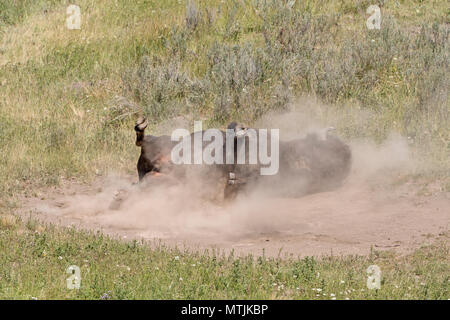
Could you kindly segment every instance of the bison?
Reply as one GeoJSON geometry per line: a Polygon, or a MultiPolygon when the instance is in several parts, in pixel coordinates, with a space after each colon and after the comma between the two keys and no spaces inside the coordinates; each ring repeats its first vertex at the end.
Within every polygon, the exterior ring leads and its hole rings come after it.
{"type": "MultiPolygon", "coordinates": [[[[305,138],[300,138],[287,141],[279,141],[279,172],[274,175],[260,175],[260,165],[233,165],[229,171],[230,179],[225,189],[226,198],[234,197],[237,193],[257,189],[268,194],[283,197],[299,197],[308,194],[331,190],[340,186],[348,175],[351,169],[352,157],[350,147],[331,133],[335,128],[326,128],[321,134],[317,133],[308,134],[305,138]]],[[[244,139],[243,136],[236,139],[244,139]]]]}
{"type": "MultiPolygon", "coordinates": [[[[141,147],[141,152],[137,165],[139,181],[148,184],[164,182],[174,183],[187,182],[189,168],[194,166],[199,173],[202,183],[220,183],[224,199],[232,199],[239,193],[244,193],[256,189],[278,196],[289,196],[298,197],[304,195],[333,189],[341,185],[350,172],[352,158],[349,146],[332,134],[333,128],[329,128],[323,131],[322,134],[316,133],[309,134],[304,138],[285,141],[279,141],[279,172],[274,175],[260,175],[261,164],[238,164],[236,160],[232,164],[194,165],[175,165],[171,159],[171,152],[177,142],[171,140],[170,136],[165,135],[161,136],[145,135],[144,132],[148,124],[145,118],[139,118],[135,125],[136,137],[136,145],[141,147]]],[[[235,131],[234,142],[234,161],[237,157],[237,145],[241,139],[247,139],[247,133],[250,129],[233,122],[226,129],[235,131]]],[[[245,156],[248,160],[249,143],[242,141],[245,148],[245,156]]],[[[222,131],[223,141],[226,141],[226,133],[222,131]]],[[[225,143],[223,149],[223,156],[226,157],[225,143]]]]}

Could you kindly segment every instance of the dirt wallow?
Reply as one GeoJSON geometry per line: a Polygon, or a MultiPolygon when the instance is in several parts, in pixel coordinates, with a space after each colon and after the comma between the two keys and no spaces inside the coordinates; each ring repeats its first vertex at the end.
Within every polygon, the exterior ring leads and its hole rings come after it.
{"type": "MultiPolygon", "coordinates": [[[[141,148],[138,170],[141,178],[138,184],[134,175],[112,173],[98,178],[90,185],[64,180],[60,186],[38,191],[37,196],[22,199],[23,207],[20,211],[26,219],[32,216],[49,222],[103,232],[128,239],[142,239],[172,246],[183,246],[195,250],[217,249],[235,253],[277,256],[281,249],[286,253],[303,256],[317,256],[333,254],[369,254],[373,249],[406,252],[431,241],[430,236],[444,237],[448,229],[449,216],[448,212],[449,196],[439,183],[427,184],[428,193],[423,192],[424,182],[407,180],[412,164],[406,140],[395,135],[380,145],[364,141],[349,141],[348,146],[326,129],[307,135],[300,139],[282,140],[279,145],[280,157],[279,172],[275,175],[260,176],[260,165],[176,165],[171,163],[170,151],[174,145],[169,136],[144,135],[142,130],[137,130],[137,141],[141,148]]],[[[238,134],[235,143],[251,130],[232,123],[230,128],[238,134]]]]}

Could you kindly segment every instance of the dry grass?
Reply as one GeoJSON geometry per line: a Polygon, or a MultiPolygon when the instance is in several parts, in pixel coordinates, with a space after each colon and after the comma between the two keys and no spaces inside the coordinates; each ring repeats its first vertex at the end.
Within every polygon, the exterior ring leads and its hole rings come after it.
{"type": "Polygon", "coordinates": [[[1,30],[0,65],[1,122],[0,137],[2,145],[0,168],[3,177],[2,190],[10,195],[24,187],[58,182],[63,177],[90,177],[96,172],[102,174],[112,170],[132,170],[137,151],[132,144],[132,117],[119,117],[133,112],[117,103],[116,96],[123,96],[142,107],[155,125],[161,120],[180,115],[190,120],[207,118],[211,126],[221,125],[234,118],[251,124],[267,111],[283,110],[300,96],[309,95],[332,105],[341,120],[338,124],[340,133],[347,136],[365,136],[381,141],[393,130],[410,137],[416,147],[439,164],[440,172],[448,166],[448,27],[445,23],[448,16],[443,2],[390,2],[382,5],[383,27],[380,32],[369,32],[365,27],[367,1],[300,1],[291,10],[277,2],[264,5],[262,1],[214,2],[191,2],[190,7],[180,1],[150,2],[138,1],[133,5],[118,0],[110,2],[79,1],[82,14],[82,30],[67,30],[65,26],[66,1],[38,1],[18,7],[13,1],[6,1],[1,30]],[[353,122],[361,113],[370,114],[366,121],[353,122]]]}
{"type": "MultiPolygon", "coordinates": [[[[54,185],[66,178],[87,179],[110,171],[133,172],[139,151],[134,147],[133,112],[120,96],[140,105],[155,125],[161,120],[180,115],[189,120],[206,119],[209,126],[221,125],[231,119],[252,123],[269,111],[284,109],[306,95],[332,106],[321,116],[336,120],[340,134],[346,137],[365,137],[381,142],[391,131],[410,137],[411,147],[418,159],[422,159],[425,173],[443,180],[448,191],[450,149],[448,43],[449,9],[446,1],[376,1],[382,8],[382,30],[369,32],[365,26],[367,7],[375,1],[298,0],[292,10],[276,1],[265,7],[263,1],[192,1],[188,7],[184,1],[78,0],[82,15],[82,30],[66,30],[65,24],[67,0],[2,0],[0,6],[0,208],[10,211],[14,204],[14,196],[20,192],[32,193],[42,185],[54,185]]],[[[0,222],[0,297],[42,298],[63,297],[95,298],[111,289],[116,280],[120,283],[112,294],[116,298],[148,297],[145,293],[161,287],[154,277],[149,287],[138,287],[151,277],[146,261],[147,257],[156,254],[131,245],[74,232],[67,234],[19,222],[9,215],[2,216],[0,222]],[[90,262],[102,255],[104,248],[109,248],[113,259],[104,258],[99,265],[92,264],[91,281],[85,291],[75,296],[52,284],[64,278],[63,265],[58,256],[86,254],[90,262]],[[132,277],[112,271],[106,275],[101,268],[115,266],[117,261],[136,261],[137,269],[132,277]],[[47,247],[54,260],[40,256],[47,247]],[[70,251],[76,238],[81,242],[74,251],[70,251]],[[21,268],[9,262],[18,258],[21,268]]],[[[278,261],[264,262],[259,267],[247,261],[224,259],[217,262],[208,258],[187,255],[188,264],[202,258],[207,267],[199,269],[191,283],[177,285],[175,289],[155,291],[153,298],[271,297],[314,298],[310,289],[318,285],[313,278],[300,285],[302,291],[296,291],[297,283],[291,276],[297,272],[312,278],[316,271],[328,273],[323,283],[335,290],[336,269],[350,280],[354,268],[364,269],[369,261],[365,258],[334,260],[311,267],[311,261],[293,262],[281,267],[278,261]],[[207,275],[224,271],[228,272],[225,283],[216,275],[211,283],[207,275]],[[252,280],[243,286],[236,280],[249,273],[252,280]],[[273,282],[282,283],[288,291],[273,289],[273,282]],[[203,283],[205,291],[195,291],[199,283],[203,283]],[[253,295],[243,294],[250,288],[253,295]]],[[[439,247],[430,251],[422,250],[402,260],[408,272],[384,258],[389,276],[403,281],[399,288],[388,286],[378,294],[364,292],[352,293],[351,298],[448,298],[448,248],[439,247]],[[418,273],[429,280],[425,286],[415,283],[409,292],[408,287],[418,273]]],[[[182,274],[191,274],[187,267],[169,267],[169,275],[163,278],[167,288],[182,274]]],[[[151,268],[170,264],[172,252],[162,250],[151,268]]]]}
{"type": "Polygon", "coordinates": [[[103,235],[47,226],[33,220],[26,222],[16,220],[13,224],[0,222],[0,299],[322,299],[449,299],[449,268],[448,235],[435,240],[433,245],[424,246],[413,253],[399,257],[389,252],[373,252],[368,256],[330,256],[319,259],[309,257],[301,259],[283,255],[277,258],[227,255],[214,250],[196,253],[191,253],[181,249],[171,249],[155,243],[150,244],[134,241],[119,241],[103,235]],[[78,265],[81,271],[81,290],[68,290],[65,282],[68,275],[65,271],[69,265],[78,265]],[[369,290],[366,285],[368,265],[378,264],[382,272],[381,289],[369,290]]]}

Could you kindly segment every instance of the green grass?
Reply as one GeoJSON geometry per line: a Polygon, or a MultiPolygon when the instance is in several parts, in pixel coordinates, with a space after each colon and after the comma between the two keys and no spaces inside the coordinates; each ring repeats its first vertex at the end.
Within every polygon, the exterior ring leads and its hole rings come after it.
{"type": "Polygon", "coordinates": [[[450,139],[448,108],[448,11],[444,1],[389,1],[382,5],[382,30],[372,32],[365,27],[367,1],[299,1],[291,11],[277,1],[265,7],[261,2],[242,1],[232,2],[209,1],[193,2],[188,17],[197,23],[186,24],[186,3],[177,1],[125,1],[95,2],[79,0],[82,16],[82,30],[65,29],[67,1],[2,1],[3,23],[0,27],[0,96],[0,143],[2,150],[0,157],[1,193],[8,197],[25,188],[56,183],[62,179],[74,177],[87,179],[97,172],[132,171],[138,152],[133,143],[133,110],[117,102],[116,96],[123,96],[141,107],[154,125],[167,118],[181,116],[190,121],[204,119],[207,126],[221,126],[233,119],[251,124],[268,111],[284,110],[300,98],[308,96],[328,105],[329,115],[321,115],[323,122],[332,122],[345,138],[362,137],[381,142],[393,131],[409,137],[414,154],[445,179],[449,179],[450,139]]]}
{"type": "MultiPolygon", "coordinates": [[[[97,174],[105,175],[111,172],[134,172],[139,150],[134,145],[134,108],[125,105],[115,96],[123,96],[140,106],[151,122],[150,132],[162,120],[177,116],[192,120],[205,119],[208,126],[221,126],[233,119],[252,123],[268,112],[282,110],[306,96],[329,106],[316,112],[323,122],[333,121],[344,138],[362,137],[381,142],[393,131],[409,137],[413,153],[422,165],[419,173],[442,181],[445,191],[449,189],[450,150],[448,40],[449,9],[446,1],[372,1],[360,0],[298,1],[291,11],[277,1],[264,7],[261,1],[193,1],[187,10],[184,1],[119,0],[101,1],[81,0],[82,30],[67,30],[65,25],[67,1],[24,1],[0,0],[0,172],[0,217],[12,210],[18,194],[35,190],[71,178],[88,181],[97,174]],[[369,32],[365,26],[367,7],[376,2],[382,7],[382,30],[369,32]]],[[[51,228],[38,233],[18,221],[16,228],[1,228],[0,297],[23,298],[97,298],[110,290],[113,298],[315,298],[314,287],[343,298],[448,298],[448,269],[447,246],[441,245],[424,248],[407,257],[374,254],[370,257],[331,258],[318,261],[263,260],[182,253],[163,248],[154,250],[80,232],[51,228]],[[386,277],[380,292],[365,291],[365,269],[373,262],[380,265],[386,277]],[[79,264],[83,274],[83,287],[77,293],[64,288],[65,268],[70,264],[79,264]],[[351,289],[355,290],[345,296],[338,293],[351,289]],[[131,267],[130,272],[115,265],[131,267]]]]}
{"type": "Polygon", "coordinates": [[[448,240],[447,236],[408,255],[398,256],[392,253],[374,251],[368,256],[330,256],[318,259],[308,257],[302,259],[281,255],[277,258],[268,258],[263,255],[238,257],[212,250],[196,253],[181,249],[167,248],[157,243],[149,244],[133,241],[124,242],[103,235],[44,225],[32,220],[26,223],[9,216],[0,226],[0,299],[99,299],[106,294],[112,299],[334,299],[448,299],[450,286],[448,240]],[[366,269],[375,263],[382,271],[381,286],[380,290],[368,290],[366,269]],[[67,268],[71,265],[79,265],[81,273],[81,286],[79,290],[70,290],[66,288],[67,268]]]}

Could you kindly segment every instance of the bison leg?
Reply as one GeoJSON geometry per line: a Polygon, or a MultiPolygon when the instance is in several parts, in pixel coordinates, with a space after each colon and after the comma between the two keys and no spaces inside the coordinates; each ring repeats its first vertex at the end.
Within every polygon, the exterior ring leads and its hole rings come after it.
{"type": "Polygon", "coordinates": [[[134,128],[136,132],[136,146],[141,146],[145,135],[144,131],[148,125],[148,122],[145,117],[139,117],[134,128]]]}
{"type": "Polygon", "coordinates": [[[224,190],[224,199],[229,200],[235,199],[240,190],[242,190],[245,185],[245,182],[236,178],[236,174],[233,172],[229,172],[227,183],[224,190]]]}
{"type": "Polygon", "coordinates": [[[139,179],[139,181],[143,181],[142,180],[148,172],[150,172],[155,169],[154,168],[151,164],[148,163],[145,158],[144,155],[140,154],[142,155],[140,156],[137,164],[137,168],[139,179]]]}

